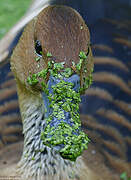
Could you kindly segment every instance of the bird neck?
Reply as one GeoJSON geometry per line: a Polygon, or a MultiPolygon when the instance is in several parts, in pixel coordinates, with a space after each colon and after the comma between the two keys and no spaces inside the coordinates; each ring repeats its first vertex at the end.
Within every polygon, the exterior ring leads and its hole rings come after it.
{"type": "Polygon", "coordinates": [[[24,143],[23,152],[21,159],[18,165],[18,173],[21,174],[22,178],[25,179],[46,180],[50,179],[57,180],[62,179],[60,180],[77,179],[80,175],[83,168],[84,170],[84,164],[82,161],[81,157],[77,158],[76,162],[71,162],[70,160],[66,160],[61,157],[54,149],[49,148],[49,147],[44,145],[42,140],[41,139],[41,133],[44,129],[45,125],[44,115],[43,104],[41,96],[39,93],[34,94],[25,90],[21,85],[21,88],[18,84],[18,91],[20,108],[23,124],[24,143]]]}

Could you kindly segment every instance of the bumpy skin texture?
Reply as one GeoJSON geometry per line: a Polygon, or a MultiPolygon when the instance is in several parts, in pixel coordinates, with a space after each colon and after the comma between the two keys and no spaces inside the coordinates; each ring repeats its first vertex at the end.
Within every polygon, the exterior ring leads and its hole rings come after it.
{"type": "MultiPolygon", "coordinates": [[[[35,86],[30,86],[27,82],[27,78],[32,75],[37,73],[46,68],[50,58],[47,58],[47,52],[49,52],[53,55],[52,59],[56,62],[65,62],[65,67],[72,67],[72,61],[74,61],[76,65],[79,61],[79,55],[80,51],[88,52],[86,51],[89,50],[86,66],[87,71],[83,74],[83,65],[80,72],[80,80],[81,86],[83,83],[83,75],[88,76],[92,73],[93,64],[92,53],[90,47],[90,38],[89,31],[86,25],[80,15],[74,10],[68,7],[64,6],[50,6],[45,9],[33,20],[27,25],[19,42],[13,53],[11,60],[11,68],[14,73],[16,80],[17,84],[20,108],[22,118],[23,122],[24,144],[23,154],[21,160],[19,164],[19,174],[21,174],[22,179],[41,180],[39,179],[50,180],[61,180],[76,179],[86,180],[88,175],[90,180],[98,178],[86,168],[81,156],[74,164],[68,160],[64,160],[60,155],[56,153],[54,149],[50,149],[43,144],[40,137],[41,135],[41,129],[45,124],[43,103],[41,93],[42,88],[41,83],[41,78],[35,86]],[[36,61],[37,55],[34,53],[35,49],[35,44],[36,40],[39,40],[42,48],[42,56],[38,62],[36,61]]],[[[48,81],[49,77],[47,77],[46,82],[48,81]]]]}

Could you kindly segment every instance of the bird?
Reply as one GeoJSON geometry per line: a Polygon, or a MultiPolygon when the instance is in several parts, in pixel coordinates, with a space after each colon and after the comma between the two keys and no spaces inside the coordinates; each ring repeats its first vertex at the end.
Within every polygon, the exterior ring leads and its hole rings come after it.
{"type": "MultiPolygon", "coordinates": [[[[104,132],[106,131],[106,133],[113,137],[119,144],[123,143],[123,146],[121,147],[126,148],[122,140],[122,142],[119,140],[123,138],[115,128],[113,132],[111,135],[111,130],[112,132],[113,128],[104,126],[102,124],[101,126],[97,123],[95,119],[89,116],[82,116],[81,119],[82,119],[84,124],[86,124],[86,126],[91,128],[94,129],[96,129],[95,128],[104,132]],[[104,129],[105,127],[105,131],[104,129]],[[108,130],[109,128],[109,132],[108,130]],[[88,121],[89,120],[91,121],[88,121]]],[[[100,89],[99,88],[95,89],[90,88],[86,93],[88,94],[88,96],[95,94],[95,96],[98,95],[98,96],[106,99],[111,102],[112,101],[111,97],[112,98],[110,94],[105,91],[103,91],[100,89]]],[[[120,63],[115,59],[111,59],[103,58],[105,59],[99,58],[95,58],[95,63],[99,65],[99,63],[101,64],[105,62],[109,64],[116,64],[125,71],[128,71],[128,68],[121,63],[120,63]]],[[[96,140],[98,141],[96,144],[98,144],[100,147],[102,146],[101,144],[99,145],[99,142],[100,142],[104,143],[104,145],[115,152],[117,152],[119,156],[124,157],[122,156],[126,156],[121,152],[121,154],[118,150],[119,146],[118,147],[113,144],[112,141],[104,141],[100,138],[96,140]],[[113,147],[114,145],[115,149],[113,147]]],[[[114,121],[120,118],[120,117],[122,118],[122,116],[117,116],[120,115],[112,111],[109,111],[101,109],[97,111],[96,110],[96,114],[100,115],[98,116],[102,116],[106,117],[111,118],[110,114],[113,115],[112,118],[114,121]]],[[[16,69],[20,69],[15,67],[17,64],[16,59],[17,61],[18,57],[15,57],[15,65],[12,64],[12,69],[14,72],[16,80],[17,83],[18,84],[19,83],[20,88],[18,88],[18,85],[17,85],[18,93],[18,94],[21,94],[23,91],[24,93],[24,99],[26,99],[25,97],[28,97],[26,93],[27,93],[25,89],[25,88],[21,87],[20,85],[19,78],[18,80],[19,74],[17,78],[17,76],[16,69]],[[22,88],[22,90],[20,89],[22,88]]],[[[37,68],[44,68],[43,67],[43,66],[41,67],[41,63],[40,66],[40,67],[38,66],[38,63],[42,62],[41,61],[43,57],[36,52],[35,53],[33,52],[36,56],[35,58],[32,58],[32,60],[33,63],[30,64],[30,69],[34,63],[37,65],[37,68]],[[33,62],[33,60],[37,57],[37,59],[41,59],[40,60],[40,61],[38,60],[38,62],[34,60],[33,62]]],[[[119,158],[118,160],[112,159],[112,163],[111,160],[112,155],[111,157],[106,151],[103,151],[104,152],[106,157],[110,162],[115,168],[119,168],[119,158]],[[115,162],[114,165],[113,165],[113,161],[115,162]]],[[[29,88],[30,88],[29,83],[27,81],[29,78],[31,74],[26,75],[26,73],[22,74],[24,73],[20,71],[20,80],[24,82],[26,82],[26,86],[29,88]],[[25,78],[23,80],[23,77],[27,77],[25,78]]],[[[86,162],[87,164],[85,171],[84,169],[84,173],[87,172],[87,174],[83,175],[83,177],[84,178],[82,179],[87,179],[89,176],[89,179],[93,178],[96,179],[99,177],[98,175],[94,177],[90,177],[90,171],[88,170],[89,162],[88,163],[86,162]],[[87,175],[88,174],[88,177],[87,175]]],[[[42,49],[39,47],[44,47],[40,41],[35,39],[35,42],[31,44],[33,44],[35,43],[34,47],[38,48],[38,52],[39,52],[39,48],[42,49]]],[[[123,105],[122,101],[115,100],[114,102],[115,102],[117,106],[119,105],[125,112],[125,109],[123,105]]],[[[94,76],[95,81],[100,81],[99,76],[105,76],[106,74],[106,73],[104,73],[99,75],[99,74],[95,76],[95,73],[94,76]]],[[[124,169],[124,166],[127,171],[128,171],[129,168],[127,166],[124,162],[125,161],[122,161],[120,162],[123,169],[124,169]]],[[[107,51],[110,51],[112,54],[111,50],[112,51],[111,49],[100,46],[94,48],[98,48],[101,50],[102,48],[107,51]]],[[[92,133],[92,139],[94,138],[94,141],[97,136],[98,136],[96,132],[95,133],[95,138],[93,136],[93,132],[91,132],[88,130],[87,129],[87,134],[90,133],[92,133]]],[[[121,86],[124,90],[125,91],[129,94],[130,94],[130,91],[128,87],[126,89],[125,86],[121,86]]],[[[88,156],[88,149],[85,154],[83,154],[84,159],[87,160],[88,156]]],[[[40,87],[38,82],[36,89],[37,92],[40,91],[40,87]]],[[[28,46],[28,43],[24,43],[26,42],[24,39],[23,42],[23,47],[28,46]]],[[[51,53],[54,57],[49,57],[49,59],[51,58],[55,58],[54,54],[56,53],[52,52],[53,51],[52,49],[51,53]]],[[[82,177],[80,177],[79,176],[80,175],[82,176],[82,175],[79,171],[78,176],[78,177],[76,176],[75,178],[82,178],[82,177]]],[[[105,81],[110,79],[108,73],[106,79],[105,77],[105,81]]],[[[28,48],[23,48],[19,47],[20,49],[18,50],[23,51],[23,49],[27,49],[28,48]]],[[[20,95],[19,95],[19,102],[23,103],[22,102],[22,99],[20,99],[20,95]]],[[[32,162],[36,161],[35,160],[35,158],[31,158],[32,162]]],[[[81,32],[83,30],[83,26],[81,26],[80,28],[81,32]]],[[[26,71],[29,72],[26,68],[22,68],[26,71]]],[[[108,174],[106,178],[107,180],[110,175],[108,174]]],[[[77,58],[79,58],[79,53],[77,53],[77,58]]],[[[35,92],[31,89],[28,90],[32,92],[32,91],[35,92]]],[[[14,56],[15,56],[15,49],[13,57],[14,56]]],[[[47,53],[45,50],[44,54],[46,54],[47,53]]],[[[86,45],[86,49],[87,48],[85,51],[88,49],[86,45]]],[[[21,56],[22,55],[19,55],[19,59],[21,56]]],[[[122,121],[124,124],[125,125],[124,121],[122,120],[122,121]]],[[[38,72],[34,72],[32,74],[36,73],[38,72]]],[[[31,107],[33,106],[31,106],[33,103],[29,106],[31,107]]],[[[95,154],[95,151],[92,151],[92,153],[94,152],[95,154]]],[[[88,44],[90,47],[89,41],[88,44]]],[[[115,80],[115,77],[111,78],[113,79],[114,78],[115,80]]],[[[27,28],[29,28],[30,29],[28,25],[27,28]]],[[[25,32],[27,32],[26,30],[25,28],[25,32]]],[[[18,66],[20,65],[18,62],[18,66]]],[[[72,66],[73,70],[76,70],[73,68],[72,66]]],[[[22,106],[24,105],[20,105],[20,107],[22,106]]],[[[74,59],[75,61],[75,58],[71,58],[74,59]]],[[[127,125],[129,124],[126,125],[129,127],[131,127],[127,125]]],[[[101,149],[100,151],[102,151],[102,148],[101,149]]],[[[20,37],[23,38],[23,37],[24,36],[20,37]]],[[[60,47],[63,48],[63,46],[60,47]]],[[[70,54],[71,56],[73,55],[71,54],[70,54]]],[[[26,60],[26,58],[23,59],[26,60]]],[[[32,68],[33,70],[35,69],[33,68],[32,68]]],[[[38,93],[34,94],[37,95],[37,94],[38,93]]],[[[29,100],[25,101],[28,102],[28,101],[29,100]]],[[[127,106],[126,106],[127,108],[129,107],[127,106]]],[[[80,163],[81,165],[83,164],[81,163],[80,163]]],[[[26,66],[27,68],[27,63],[26,66]]],[[[104,80],[100,80],[103,81],[104,81],[104,80]]],[[[95,174],[94,171],[93,173],[95,174]]],[[[27,40],[27,38],[25,39],[27,40]]],[[[41,37],[40,39],[42,39],[41,37]]],[[[22,41],[21,39],[20,41],[22,41]]],[[[84,50],[83,48],[82,50],[84,50]]],[[[90,49],[89,51],[91,51],[90,49]]],[[[63,57],[62,59],[64,59],[63,57]]],[[[90,102],[89,104],[91,104],[90,102]]],[[[22,163],[21,161],[20,163],[22,163]]],[[[20,45],[20,42],[19,43],[20,45]]],[[[16,48],[17,50],[17,47],[16,48]]],[[[79,51],[80,53],[80,50],[79,51]]],[[[23,55],[23,52],[22,53],[23,55]]],[[[13,62],[13,59],[12,60],[13,62]]],[[[68,62],[68,59],[67,60],[68,62]]],[[[63,60],[62,61],[63,63],[63,60]]],[[[77,65],[77,62],[76,63],[77,65]]],[[[116,84],[116,81],[115,82],[116,84]]],[[[99,165],[100,167],[100,164],[99,165]]]]}
{"type": "MultiPolygon", "coordinates": [[[[16,82],[20,109],[23,125],[24,142],[23,153],[19,165],[19,172],[22,179],[47,179],[45,180],[52,179],[86,179],[88,173],[84,162],[81,157],[76,160],[77,157],[81,155],[81,151],[85,149],[88,139],[80,129],[81,123],[79,123],[79,114],[77,109],[79,105],[79,91],[80,87],[86,88],[90,83],[90,78],[93,67],[93,60],[90,45],[90,38],[89,31],[81,16],[74,9],[64,6],[49,6],[43,10],[40,14],[27,25],[11,57],[11,68],[14,74],[16,82]],[[52,90],[56,85],[56,92],[59,88],[60,93],[57,95],[56,103],[52,105],[52,110],[50,107],[49,97],[56,97],[56,93],[52,90]],[[47,119],[52,117],[51,126],[47,119]],[[46,137],[41,137],[43,133],[47,133],[46,137]],[[55,143],[59,137],[61,143],[55,143]],[[84,78],[88,77],[88,85],[84,78]],[[49,140],[50,138],[53,139],[54,143],[49,140]],[[72,112],[70,112],[67,108],[72,109],[72,112]],[[64,100],[60,98],[63,93],[62,98],[66,98],[64,100]],[[53,127],[57,130],[51,131],[53,127]],[[58,105],[58,103],[62,103],[62,105],[58,105]],[[48,126],[50,126],[50,130],[48,130],[48,126]],[[45,138],[48,141],[44,142],[45,138]],[[79,63],[79,56],[81,60],[79,63]],[[69,139],[71,144],[68,143],[69,139]],[[58,114],[61,117],[57,117],[58,114]],[[51,134],[54,131],[54,135],[51,134]],[[63,136],[63,142],[61,140],[63,136]],[[56,67],[57,64],[58,70],[56,67]]],[[[55,98],[50,100],[54,102],[55,98]]],[[[91,174],[91,176],[96,176],[91,174]]]]}

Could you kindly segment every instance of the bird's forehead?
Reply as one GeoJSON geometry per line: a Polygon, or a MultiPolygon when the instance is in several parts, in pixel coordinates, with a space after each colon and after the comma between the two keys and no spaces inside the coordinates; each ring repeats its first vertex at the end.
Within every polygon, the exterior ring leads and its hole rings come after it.
{"type": "Polygon", "coordinates": [[[43,49],[42,50],[46,52],[51,52],[57,62],[65,61],[66,64],[71,65],[72,61],[78,63],[79,59],[78,57],[80,51],[87,51],[87,44],[89,44],[90,38],[89,31],[81,16],[74,10],[71,8],[64,6],[50,6],[42,11],[38,17],[35,26],[35,38],[39,40],[41,44],[43,49]]]}

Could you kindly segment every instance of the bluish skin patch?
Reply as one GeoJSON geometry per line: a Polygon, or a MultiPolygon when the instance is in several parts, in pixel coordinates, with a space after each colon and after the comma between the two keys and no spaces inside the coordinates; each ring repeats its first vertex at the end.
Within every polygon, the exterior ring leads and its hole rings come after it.
{"type": "MultiPolygon", "coordinates": [[[[73,90],[77,92],[79,92],[80,86],[80,77],[76,74],[72,75],[72,76],[68,78],[64,78],[62,79],[66,82],[69,82],[74,84],[73,90]]],[[[52,112],[52,108],[49,107],[50,103],[48,97],[48,95],[44,92],[42,92],[42,96],[44,101],[44,106],[46,107],[45,114],[45,118],[49,117],[49,116],[52,112]]],[[[52,94],[53,96],[53,91],[52,86],[54,86],[60,82],[61,80],[55,77],[52,76],[51,75],[47,84],[49,92],[49,94],[52,94]]],[[[65,114],[65,116],[68,120],[70,116],[69,112],[64,112],[65,114]]],[[[69,122],[71,123],[70,120],[69,122]]]]}
{"type": "MultiPolygon", "coordinates": [[[[43,141],[44,144],[47,145],[52,148],[59,152],[62,152],[62,157],[64,157],[67,159],[73,160],[74,161],[80,155],[87,145],[89,139],[87,137],[81,130],[81,125],[79,115],[79,107],[78,109],[74,109],[74,112],[76,116],[72,116],[71,111],[66,110],[63,110],[62,105],[63,104],[68,100],[66,99],[71,99],[71,103],[70,106],[72,110],[72,108],[71,104],[78,104],[79,105],[80,100],[79,95],[80,97],[79,89],[80,91],[80,77],[76,74],[75,74],[68,78],[62,77],[61,79],[55,78],[57,77],[50,76],[49,80],[47,84],[47,88],[49,92],[47,95],[44,91],[42,94],[44,102],[44,106],[46,107],[45,114],[45,119],[47,120],[46,125],[41,137],[43,141]],[[58,112],[62,112],[62,118],[59,118],[55,117],[54,112],[54,107],[50,107],[51,103],[49,99],[49,95],[53,97],[56,95],[54,91],[53,87],[55,87],[63,81],[64,81],[65,85],[62,86],[66,88],[67,88],[67,92],[64,94],[68,93],[68,89],[70,89],[75,95],[75,91],[78,96],[78,100],[73,99],[74,97],[72,99],[65,96],[62,100],[60,100],[61,104],[58,111],[57,110],[56,116],[58,112]],[[58,143],[54,142],[59,138],[58,143]],[[58,134],[58,137],[56,137],[56,134],[58,134]],[[68,140],[62,140],[64,139],[62,138],[66,139],[68,140]],[[74,139],[76,141],[73,141],[73,137],[74,139]],[[69,139],[71,139],[69,144],[69,139]],[[81,143],[82,144],[84,145],[82,147],[81,143]],[[79,144],[77,147],[77,143],[79,144]],[[75,147],[76,145],[76,149],[75,151],[75,147]],[[59,136],[60,134],[61,138],[59,136]],[[72,86],[69,85],[71,84],[72,86]],[[67,153],[66,151],[67,148],[67,153]]],[[[57,105],[60,101],[55,101],[57,102],[53,105],[57,105]]]]}
{"type": "MultiPolygon", "coordinates": [[[[71,117],[70,112],[67,112],[62,109],[60,110],[63,110],[64,115],[65,119],[61,119],[59,120],[55,117],[53,117],[52,121],[50,123],[50,128],[55,127],[54,132],[55,130],[62,121],[66,123],[70,126],[72,127],[74,124],[75,123],[71,121],[71,117]]],[[[72,83],[75,86],[72,89],[76,92],[78,93],[80,88],[80,77],[76,74],[72,75],[72,76],[68,78],[64,78],[62,79],[66,82],[72,83]]],[[[45,114],[45,118],[48,118],[52,113],[53,109],[49,107],[51,103],[49,102],[48,95],[44,92],[42,92],[42,96],[44,101],[44,106],[46,107],[45,114]]],[[[49,92],[49,94],[53,96],[54,94],[52,87],[53,86],[54,86],[60,82],[61,80],[55,77],[52,76],[51,75],[47,84],[49,92]]],[[[62,146],[62,149],[64,145],[62,144],[58,146],[53,148],[56,148],[54,149],[60,150],[62,146]]],[[[79,129],[78,131],[77,129],[78,133],[73,133],[76,135],[80,134],[79,133],[79,129]]],[[[49,135],[48,133],[47,137],[51,137],[50,133],[49,135]]],[[[65,102],[64,98],[63,100],[63,104],[65,102]]]]}

